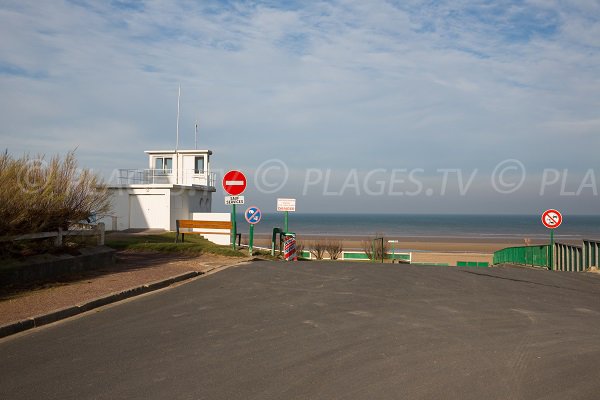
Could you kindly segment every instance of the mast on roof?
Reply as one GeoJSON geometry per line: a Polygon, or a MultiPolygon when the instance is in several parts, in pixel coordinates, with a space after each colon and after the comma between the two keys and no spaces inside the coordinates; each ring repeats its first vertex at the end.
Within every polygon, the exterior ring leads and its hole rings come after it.
{"type": "Polygon", "coordinates": [[[180,109],[180,100],[181,88],[179,84],[178,88],[178,92],[177,111],[177,115],[176,134],[176,145],[175,150],[177,153],[179,142],[179,129],[180,109]]]}

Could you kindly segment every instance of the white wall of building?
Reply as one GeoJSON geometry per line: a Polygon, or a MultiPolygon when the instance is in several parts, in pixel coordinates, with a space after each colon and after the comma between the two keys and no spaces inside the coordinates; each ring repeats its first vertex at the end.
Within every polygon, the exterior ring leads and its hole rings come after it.
{"type": "Polygon", "coordinates": [[[168,215],[170,206],[169,191],[157,190],[140,193],[129,193],[129,228],[134,229],[158,228],[169,229],[168,215]]]}
{"type": "Polygon", "coordinates": [[[170,224],[169,215],[171,202],[169,188],[108,188],[111,195],[111,215],[102,219],[108,229],[112,230],[139,229],[144,229],[149,228],[170,230],[170,224]]]}
{"type": "Polygon", "coordinates": [[[112,195],[111,200],[112,207],[111,216],[102,219],[108,230],[143,229],[162,229],[176,231],[176,219],[192,219],[192,214],[196,212],[210,213],[212,196],[211,191],[194,188],[165,185],[161,187],[155,187],[133,188],[129,187],[113,188],[108,189],[112,195]]]}

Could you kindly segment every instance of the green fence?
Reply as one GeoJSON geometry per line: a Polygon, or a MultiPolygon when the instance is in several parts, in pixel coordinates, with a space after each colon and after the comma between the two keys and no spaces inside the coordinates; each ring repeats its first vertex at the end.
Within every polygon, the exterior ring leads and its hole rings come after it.
{"type": "MultiPolygon", "coordinates": [[[[339,256],[339,260],[356,260],[371,261],[368,255],[363,251],[343,251],[339,256]]],[[[390,259],[403,261],[407,262],[411,262],[411,253],[407,252],[400,253],[398,252],[393,253],[388,252],[386,255],[386,259],[390,260],[390,259]]],[[[316,258],[310,253],[310,251],[305,250],[298,253],[298,257],[305,259],[312,259],[316,258]]]]}
{"type": "Polygon", "coordinates": [[[470,261],[457,261],[456,266],[459,267],[473,267],[484,268],[489,267],[489,263],[488,262],[470,261]]]}
{"type": "Polygon", "coordinates": [[[493,258],[493,264],[513,264],[534,266],[547,267],[548,263],[549,245],[542,245],[540,246],[523,246],[506,248],[495,252],[493,258]]]}

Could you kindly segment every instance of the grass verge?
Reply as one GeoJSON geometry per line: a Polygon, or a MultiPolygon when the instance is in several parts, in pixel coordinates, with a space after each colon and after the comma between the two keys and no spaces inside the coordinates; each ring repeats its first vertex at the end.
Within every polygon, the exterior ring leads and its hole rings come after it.
{"type": "Polygon", "coordinates": [[[105,243],[108,246],[118,250],[147,251],[152,251],[166,253],[177,253],[194,255],[205,254],[214,254],[226,256],[245,257],[246,253],[237,250],[233,250],[231,247],[218,245],[211,242],[198,235],[187,235],[184,243],[175,243],[175,233],[171,232],[152,235],[136,235],[110,234],[106,236],[105,243]]]}

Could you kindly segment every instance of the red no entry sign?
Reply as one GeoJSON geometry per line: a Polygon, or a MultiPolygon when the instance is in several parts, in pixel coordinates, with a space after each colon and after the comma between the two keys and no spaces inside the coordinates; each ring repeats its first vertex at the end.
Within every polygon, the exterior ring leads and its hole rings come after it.
{"type": "Polygon", "coordinates": [[[226,192],[232,196],[236,196],[244,192],[246,185],[246,179],[245,175],[241,172],[236,170],[233,170],[226,173],[223,178],[222,183],[223,187],[226,192]]]}
{"type": "Polygon", "coordinates": [[[550,229],[554,229],[561,225],[562,221],[562,216],[560,212],[556,210],[552,209],[550,209],[545,211],[542,215],[541,219],[544,226],[550,229]]]}

